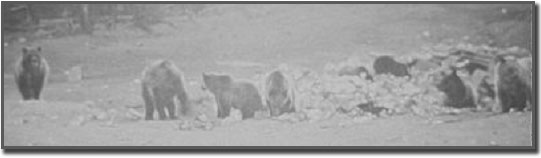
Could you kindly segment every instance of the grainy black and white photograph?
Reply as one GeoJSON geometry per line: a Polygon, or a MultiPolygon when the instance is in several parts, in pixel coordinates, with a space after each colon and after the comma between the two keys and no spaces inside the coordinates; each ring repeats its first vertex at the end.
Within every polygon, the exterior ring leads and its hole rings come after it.
{"type": "Polygon", "coordinates": [[[216,147],[233,146],[382,146],[427,146],[450,147],[454,146],[513,147],[520,146],[535,149],[537,102],[536,72],[535,13],[534,2],[431,4],[412,3],[382,4],[342,3],[262,3],[254,2],[232,3],[187,3],[155,4],[128,1],[120,3],[2,2],[2,148],[18,147],[91,146],[212,146],[216,147]]]}

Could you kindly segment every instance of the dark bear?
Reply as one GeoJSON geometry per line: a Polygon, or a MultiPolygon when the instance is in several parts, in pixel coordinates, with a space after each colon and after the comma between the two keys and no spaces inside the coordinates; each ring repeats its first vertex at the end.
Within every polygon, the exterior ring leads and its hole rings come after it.
{"type": "Polygon", "coordinates": [[[406,76],[410,76],[410,75],[408,71],[408,65],[406,64],[400,63],[396,61],[390,56],[379,56],[375,61],[373,65],[376,74],[389,74],[400,77],[406,76]]]}
{"type": "Polygon", "coordinates": [[[232,77],[228,75],[209,74],[203,73],[204,89],[210,91],[215,97],[216,102],[218,106],[218,118],[225,118],[229,116],[231,108],[235,108],[241,111],[243,121],[244,119],[254,118],[255,112],[266,110],[263,105],[261,97],[257,89],[254,84],[247,82],[238,81],[234,81],[232,77]]]}
{"type": "Polygon", "coordinates": [[[189,99],[184,86],[185,82],[184,81],[182,72],[175,66],[175,64],[168,60],[159,60],[147,66],[142,75],[142,94],[145,104],[145,120],[153,120],[155,109],[158,113],[160,121],[166,119],[166,114],[165,109],[167,109],[169,119],[176,119],[175,110],[175,96],[180,103],[179,110],[183,115],[187,114],[190,109],[190,106],[188,100],[189,99]]]}
{"type": "Polygon", "coordinates": [[[364,78],[362,79],[369,80],[373,81],[373,77],[370,74],[368,70],[364,67],[363,66],[360,66],[356,67],[347,67],[343,68],[338,71],[338,76],[356,76],[363,77],[363,73],[364,74],[364,78]]]}
{"type": "Polygon", "coordinates": [[[285,113],[295,112],[294,101],[294,92],[292,86],[290,82],[282,72],[277,70],[278,71],[274,71],[268,75],[265,81],[265,100],[270,110],[270,116],[279,116],[285,113]]]}
{"type": "Polygon", "coordinates": [[[499,103],[496,105],[500,107],[495,112],[509,112],[513,108],[520,111],[525,109],[528,102],[532,104],[533,100],[531,83],[531,79],[530,72],[519,64],[515,59],[506,60],[502,57],[497,57],[496,66],[496,70],[495,74],[496,76],[496,91],[499,103]]]}
{"type": "Polygon", "coordinates": [[[22,56],[16,61],[15,70],[15,80],[19,90],[22,96],[23,100],[40,100],[41,93],[47,81],[49,71],[49,67],[46,60],[41,56],[41,47],[23,47],[22,50],[22,56]]]}
{"type": "Polygon", "coordinates": [[[474,97],[472,91],[471,87],[468,87],[461,79],[457,74],[457,70],[455,68],[451,68],[451,72],[447,74],[444,74],[444,76],[440,83],[435,86],[446,95],[446,99],[444,101],[444,105],[449,107],[458,108],[466,108],[475,107],[474,97]]]}

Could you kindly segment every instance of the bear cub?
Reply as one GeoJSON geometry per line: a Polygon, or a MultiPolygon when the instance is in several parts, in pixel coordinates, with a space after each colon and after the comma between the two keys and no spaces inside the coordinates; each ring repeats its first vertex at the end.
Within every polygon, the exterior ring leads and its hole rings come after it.
{"type": "Polygon", "coordinates": [[[243,121],[244,120],[254,117],[256,112],[266,110],[263,105],[261,97],[258,90],[254,84],[248,82],[240,81],[235,81],[232,77],[228,75],[212,74],[203,73],[203,80],[204,84],[203,89],[210,91],[215,97],[218,108],[217,112],[218,118],[225,118],[229,116],[231,108],[235,108],[241,111],[243,121]]]}
{"type": "Polygon", "coordinates": [[[475,107],[475,99],[471,87],[468,87],[457,74],[457,69],[453,67],[449,72],[442,72],[443,78],[440,83],[436,84],[436,88],[441,91],[446,95],[446,99],[444,101],[444,105],[449,107],[458,108],[471,108],[475,107]]]}

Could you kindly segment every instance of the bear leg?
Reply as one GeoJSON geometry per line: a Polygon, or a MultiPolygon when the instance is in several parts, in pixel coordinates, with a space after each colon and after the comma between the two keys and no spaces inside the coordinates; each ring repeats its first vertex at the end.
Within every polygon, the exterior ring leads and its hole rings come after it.
{"type": "Polygon", "coordinates": [[[155,107],[158,113],[158,114],[160,120],[165,120],[166,118],[165,107],[166,109],[167,100],[162,96],[158,96],[157,98],[156,107],[155,107]]]}
{"type": "Polygon", "coordinates": [[[34,99],[39,100],[41,95],[41,90],[42,92],[45,83],[44,82],[45,79],[44,76],[39,76],[35,84],[36,84],[34,88],[34,99]]]}
{"type": "Polygon", "coordinates": [[[145,120],[151,120],[153,119],[154,107],[154,99],[151,95],[149,90],[144,83],[142,87],[142,92],[143,98],[145,105],[145,120]]]}
{"type": "Polygon", "coordinates": [[[228,116],[229,116],[230,107],[226,105],[226,102],[222,99],[217,98],[216,101],[217,101],[217,105],[218,109],[217,110],[218,114],[218,118],[222,118],[222,119],[227,117],[228,116]]]}
{"type": "Polygon", "coordinates": [[[512,104],[510,96],[507,96],[510,94],[503,93],[505,94],[501,94],[500,98],[501,102],[501,109],[502,107],[501,112],[505,113],[508,112],[509,112],[510,108],[510,104],[512,104]]]}
{"type": "Polygon", "coordinates": [[[32,93],[32,99],[37,100],[39,100],[39,96],[40,92],[38,87],[34,87],[31,89],[32,93]]]}
{"type": "Polygon", "coordinates": [[[166,107],[168,112],[169,118],[170,119],[175,119],[177,118],[175,114],[175,106],[173,98],[171,97],[170,99],[166,99],[165,102],[165,109],[166,107]]]}
{"type": "Polygon", "coordinates": [[[231,107],[227,105],[222,105],[221,107],[223,108],[221,109],[222,117],[220,118],[225,118],[230,116],[231,107]]]}
{"type": "Polygon", "coordinates": [[[25,87],[23,88],[20,89],[20,90],[23,100],[28,100],[32,99],[32,95],[29,89],[25,87]]]}
{"type": "Polygon", "coordinates": [[[25,82],[25,78],[19,78],[17,84],[20,94],[21,93],[23,100],[28,100],[32,98],[30,87],[25,82]]]}
{"type": "Polygon", "coordinates": [[[146,106],[145,111],[145,120],[153,120],[154,108],[153,106],[146,106]]]}

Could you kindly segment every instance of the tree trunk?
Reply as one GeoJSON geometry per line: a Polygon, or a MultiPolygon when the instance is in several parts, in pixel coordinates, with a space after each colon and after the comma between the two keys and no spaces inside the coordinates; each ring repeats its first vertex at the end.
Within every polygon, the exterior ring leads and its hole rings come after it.
{"type": "Polygon", "coordinates": [[[34,5],[32,4],[27,4],[27,20],[28,20],[34,25],[39,25],[39,17],[37,17],[35,12],[34,5]]]}
{"type": "Polygon", "coordinates": [[[84,33],[88,33],[88,34],[92,33],[92,24],[89,15],[89,5],[87,4],[81,4],[81,13],[80,17],[81,27],[84,33]]]}

